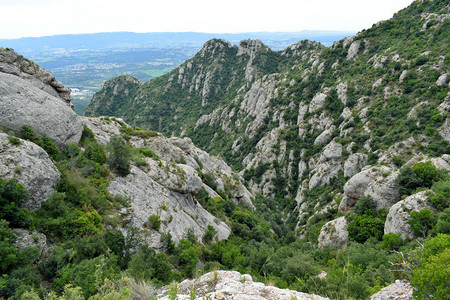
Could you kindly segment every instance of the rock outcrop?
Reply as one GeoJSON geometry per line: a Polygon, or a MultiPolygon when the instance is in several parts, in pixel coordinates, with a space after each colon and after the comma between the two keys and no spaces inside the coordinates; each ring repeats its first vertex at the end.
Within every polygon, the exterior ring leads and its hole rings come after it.
{"type": "MultiPolygon", "coordinates": [[[[190,299],[190,291],[193,290],[197,293],[195,299],[199,300],[208,297],[208,299],[218,299],[261,300],[289,300],[293,299],[304,300],[324,300],[329,299],[316,295],[308,294],[286,289],[282,289],[271,286],[267,286],[262,283],[254,282],[251,276],[247,274],[243,275],[235,271],[213,271],[205,274],[197,279],[189,280],[185,280],[178,285],[178,299],[190,299]]],[[[162,289],[157,299],[167,300],[171,299],[166,295],[168,287],[162,289]]]]}
{"type": "Polygon", "coordinates": [[[377,167],[367,166],[360,172],[354,175],[344,186],[344,197],[339,206],[339,211],[346,212],[353,208],[359,198],[363,196],[371,196],[376,204],[376,209],[385,208],[389,208],[401,198],[398,190],[398,186],[395,182],[398,173],[389,167],[383,166],[377,167]]]}
{"type": "MultiPolygon", "coordinates": [[[[221,199],[218,192],[226,192],[232,195],[236,203],[241,203],[253,208],[251,200],[252,194],[245,188],[239,175],[232,172],[231,168],[221,159],[211,156],[207,153],[195,147],[191,140],[187,138],[167,138],[155,132],[151,137],[141,137],[133,135],[129,137],[129,144],[134,148],[147,148],[152,150],[157,157],[145,157],[145,165],[139,167],[133,166],[129,175],[125,177],[114,177],[110,182],[109,191],[114,194],[120,194],[130,199],[131,208],[122,210],[123,217],[128,221],[128,225],[142,228],[143,238],[152,248],[160,248],[164,245],[160,242],[161,233],[171,233],[173,241],[176,243],[185,236],[190,228],[200,241],[209,226],[213,226],[217,232],[216,238],[220,240],[228,237],[231,229],[223,222],[204,209],[197,200],[197,195],[203,187],[212,199],[221,199]],[[161,223],[160,228],[150,228],[149,217],[153,215],[159,216],[161,223]],[[213,185],[214,189],[204,183],[201,178],[199,172],[210,178],[208,184],[213,185]]],[[[119,119],[93,118],[83,117],[82,121],[92,130],[98,142],[105,145],[112,135],[121,135],[120,126],[128,126],[119,119]]]]}
{"type": "Polygon", "coordinates": [[[38,134],[48,136],[54,140],[57,144],[62,145],[71,142],[78,142],[81,136],[82,126],[73,110],[65,103],[60,98],[50,94],[44,90],[39,89],[28,81],[17,76],[0,72],[0,124],[7,126],[19,132],[23,125],[30,125],[38,134]]]}
{"type": "Polygon", "coordinates": [[[396,282],[382,289],[377,293],[373,295],[368,299],[372,300],[408,300],[413,298],[413,292],[414,288],[406,281],[396,280],[396,282]]]}
{"type": "Polygon", "coordinates": [[[42,148],[33,143],[19,139],[17,145],[11,143],[6,134],[0,132],[0,177],[6,179],[11,178],[15,178],[28,190],[30,198],[24,206],[33,210],[39,208],[41,204],[53,191],[60,179],[60,173],[47,154],[42,148]]]}
{"type": "Polygon", "coordinates": [[[412,195],[408,197],[403,200],[398,202],[391,207],[389,211],[388,215],[386,219],[384,231],[385,234],[392,233],[400,233],[403,239],[409,238],[411,239],[415,237],[413,233],[410,228],[410,225],[407,223],[410,218],[410,213],[413,211],[419,211],[425,209],[432,209],[430,205],[428,205],[426,200],[427,198],[426,191],[422,191],[412,195]]]}
{"type": "Polygon", "coordinates": [[[53,76],[53,74],[31,61],[27,59],[10,49],[0,48],[0,72],[13,75],[23,79],[32,85],[46,92],[51,95],[62,99],[68,106],[72,107],[71,101],[72,99],[70,89],[66,87],[53,76]]]}
{"type": "Polygon", "coordinates": [[[347,244],[348,240],[348,233],[347,229],[348,223],[344,216],[331,221],[324,224],[320,231],[318,239],[318,243],[319,247],[326,247],[326,246],[338,248],[342,248],[347,244]]]}

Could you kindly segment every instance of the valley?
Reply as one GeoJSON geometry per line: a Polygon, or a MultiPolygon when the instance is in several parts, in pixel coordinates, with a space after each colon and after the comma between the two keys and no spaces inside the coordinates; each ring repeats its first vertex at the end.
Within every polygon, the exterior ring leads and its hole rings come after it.
{"type": "Polygon", "coordinates": [[[183,46],[167,45],[163,34],[153,36],[155,48],[116,46],[117,34],[92,36],[90,49],[81,51],[68,40],[58,59],[39,58],[34,62],[9,48],[0,48],[0,279],[0,297],[16,299],[276,299],[447,299],[450,250],[450,59],[450,5],[449,1],[417,0],[390,18],[354,35],[342,37],[327,45],[310,39],[297,40],[232,36],[174,35],[183,46]],[[84,83],[72,86],[72,97],[92,97],[82,116],[75,114],[67,81],[84,83]],[[111,49],[97,49],[96,40],[111,41],[111,49]],[[186,36],[199,44],[185,44],[186,36]]]}

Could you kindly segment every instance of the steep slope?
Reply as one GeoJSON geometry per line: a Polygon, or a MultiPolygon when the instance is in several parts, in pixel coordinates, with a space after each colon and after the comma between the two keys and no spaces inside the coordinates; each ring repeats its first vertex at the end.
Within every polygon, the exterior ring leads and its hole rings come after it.
{"type": "MultiPolygon", "coordinates": [[[[450,152],[448,107],[449,95],[449,5],[447,1],[415,1],[411,6],[397,13],[394,17],[356,35],[335,43],[330,49],[304,40],[282,52],[272,52],[257,41],[243,41],[239,47],[233,47],[223,41],[211,40],[197,55],[169,74],[146,83],[135,83],[135,96],[124,97],[125,88],[118,82],[110,81],[93,98],[91,108],[121,106],[107,114],[122,116],[132,124],[147,128],[154,128],[170,134],[179,134],[188,136],[203,149],[220,155],[244,176],[252,190],[283,200],[289,212],[297,202],[301,225],[314,214],[337,210],[344,191],[344,183],[367,165],[385,164],[388,172],[395,174],[398,168],[393,162],[393,157],[401,157],[405,160],[421,155],[437,156],[450,152]],[[121,95],[117,103],[110,95],[112,90],[121,95]]],[[[378,194],[393,184],[394,175],[386,185],[375,188],[378,194]]],[[[341,210],[351,209],[355,202],[347,203],[341,210]]],[[[381,172],[373,178],[383,177],[381,172]]],[[[89,114],[97,114],[92,108],[89,114]]]]}

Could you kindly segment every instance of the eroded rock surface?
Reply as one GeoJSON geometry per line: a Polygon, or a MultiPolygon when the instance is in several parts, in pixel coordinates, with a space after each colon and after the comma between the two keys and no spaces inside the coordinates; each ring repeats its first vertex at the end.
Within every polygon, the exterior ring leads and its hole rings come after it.
{"type": "Polygon", "coordinates": [[[396,280],[396,282],[382,289],[377,293],[373,295],[368,299],[372,300],[408,300],[413,298],[413,292],[414,288],[406,281],[396,280]]]}
{"type": "Polygon", "coordinates": [[[19,144],[15,145],[10,142],[6,134],[0,132],[0,177],[6,179],[15,178],[28,190],[30,198],[24,206],[33,210],[39,208],[41,204],[53,191],[60,179],[60,173],[47,154],[42,148],[33,143],[19,139],[19,144]]]}
{"type": "Polygon", "coordinates": [[[59,145],[66,144],[70,142],[78,142],[81,136],[82,126],[73,110],[63,101],[59,98],[47,92],[36,87],[29,82],[17,76],[0,72],[0,124],[7,126],[19,132],[24,125],[29,125],[38,133],[43,136],[48,136],[54,140],[59,145]]]}
{"type": "MultiPolygon", "coordinates": [[[[196,291],[196,295],[195,299],[205,299],[206,296],[210,299],[261,300],[289,300],[293,299],[304,300],[324,300],[329,299],[316,295],[308,294],[286,289],[282,289],[271,286],[267,286],[262,283],[253,281],[251,276],[247,274],[243,275],[235,271],[217,271],[204,274],[199,279],[185,280],[178,285],[178,299],[190,299],[189,294],[192,289],[196,291]]],[[[157,298],[165,300],[170,298],[164,294],[168,291],[166,286],[157,298]]]]}
{"type": "Polygon", "coordinates": [[[318,239],[319,247],[323,247],[328,246],[338,248],[342,248],[347,244],[348,240],[348,233],[347,229],[348,223],[344,216],[342,216],[323,225],[320,232],[318,239]]]}
{"type": "Polygon", "coordinates": [[[385,234],[392,233],[400,233],[403,239],[410,238],[414,238],[415,236],[411,229],[409,224],[407,223],[410,218],[410,213],[413,211],[419,211],[425,209],[431,209],[431,206],[428,205],[426,201],[427,198],[426,191],[424,191],[414,194],[395,204],[390,208],[388,215],[386,219],[384,231],[385,234]]]}

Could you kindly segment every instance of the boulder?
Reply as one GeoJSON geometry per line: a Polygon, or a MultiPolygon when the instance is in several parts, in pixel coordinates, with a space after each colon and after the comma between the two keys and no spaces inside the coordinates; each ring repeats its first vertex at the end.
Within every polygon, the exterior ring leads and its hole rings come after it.
{"type": "Polygon", "coordinates": [[[389,167],[383,166],[377,167],[367,166],[360,172],[354,175],[344,186],[344,197],[339,206],[339,211],[344,212],[348,211],[353,208],[359,198],[363,196],[371,196],[375,203],[377,209],[390,207],[400,199],[400,195],[398,190],[398,186],[395,182],[398,173],[389,167]]]}
{"type": "MultiPolygon", "coordinates": [[[[253,281],[252,276],[234,271],[213,271],[205,274],[197,279],[185,280],[178,284],[178,299],[193,299],[189,296],[191,290],[196,290],[196,295],[195,299],[231,299],[254,300],[274,299],[281,300],[289,300],[293,299],[304,300],[324,300],[329,299],[317,295],[309,294],[286,289],[282,289],[271,286],[267,286],[262,283],[253,281]]],[[[164,287],[160,292],[157,299],[166,300],[170,299],[167,293],[168,287],[164,287]]]]}
{"type": "Polygon", "coordinates": [[[414,289],[407,281],[401,280],[396,280],[395,283],[383,288],[377,293],[371,296],[368,300],[408,300],[413,298],[413,293],[414,289]]]}
{"type": "Polygon", "coordinates": [[[319,248],[320,246],[322,248],[326,246],[337,248],[342,248],[347,244],[348,240],[348,233],[347,229],[348,223],[344,216],[331,221],[324,224],[320,231],[318,239],[319,248]]]}
{"type": "Polygon", "coordinates": [[[407,238],[411,239],[415,237],[413,233],[410,228],[410,225],[407,223],[410,218],[410,213],[413,211],[420,211],[424,209],[433,209],[426,202],[427,197],[426,195],[427,191],[423,191],[412,195],[397,203],[392,206],[389,211],[385,224],[384,233],[386,234],[390,233],[401,234],[403,239],[407,238]]]}
{"type": "Polygon", "coordinates": [[[82,125],[73,110],[62,100],[38,88],[21,78],[10,74],[0,73],[0,124],[11,128],[19,132],[24,125],[30,125],[38,134],[48,136],[54,140],[57,144],[62,145],[71,142],[77,143],[81,137],[82,125]]]}
{"type": "Polygon", "coordinates": [[[0,132],[0,177],[6,179],[15,178],[28,190],[30,198],[24,206],[31,210],[38,209],[43,201],[53,192],[60,179],[60,173],[47,154],[42,148],[33,143],[19,139],[19,144],[15,145],[10,142],[6,134],[0,132]]]}
{"type": "Polygon", "coordinates": [[[28,247],[33,247],[37,246],[39,248],[40,254],[47,252],[49,248],[47,244],[47,239],[45,235],[36,231],[31,232],[27,230],[23,229],[19,229],[15,228],[14,230],[13,228],[14,233],[17,237],[15,244],[20,250],[23,250],[28,247]]]}

